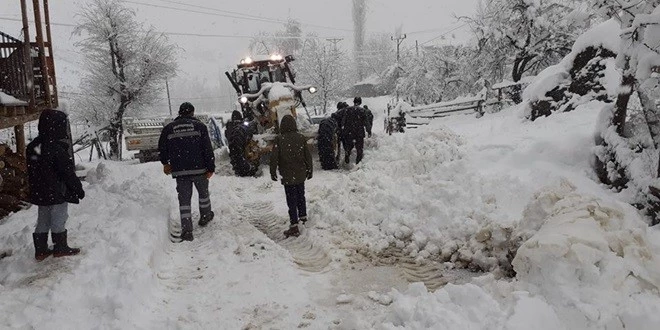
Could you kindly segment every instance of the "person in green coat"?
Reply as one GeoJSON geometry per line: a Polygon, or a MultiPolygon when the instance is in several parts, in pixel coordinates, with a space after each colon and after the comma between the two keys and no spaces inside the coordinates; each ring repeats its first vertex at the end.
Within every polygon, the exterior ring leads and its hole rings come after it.
{"type": "Polygon", "coordinates": [[[295,119],[290,115],[285,115],[280,124],[280,134],[276,137],[270,159],[270,167],[271,177],[274,182],[278,180],[277,169],[281,176],[281,181],[284,186],[287,205],[289,209],[290,228],[284,232],[285,237],[295,236],[294,237],[301,235],[298,226],[299,221],[305,223],[307,219],[304,181],[311,179],[313,172],[312,157],[307,143],[307,139],[302,134],[298,132],[295,119]]]}

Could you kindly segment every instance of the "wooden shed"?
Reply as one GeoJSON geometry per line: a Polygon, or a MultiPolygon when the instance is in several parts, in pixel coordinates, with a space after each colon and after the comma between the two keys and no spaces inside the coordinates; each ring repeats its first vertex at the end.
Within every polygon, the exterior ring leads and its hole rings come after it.
{"type": "Polygon", "coordinates": [[[20,5],[22,16],[22,39],[3,32],[3,27],[0,23],[0,94],[0,129],[13,128],[15,132],[17,153],[23,154],[25,150],[24,124],[36,120],[44,109],[58,106],[57,88],[53,55],[48,0],[31,0],[32,8],[28,8],[28,0],[19,1],[6,1],[2,6],[20,5]],[[29,17],[31,13],[35,17],[29,17]]]}

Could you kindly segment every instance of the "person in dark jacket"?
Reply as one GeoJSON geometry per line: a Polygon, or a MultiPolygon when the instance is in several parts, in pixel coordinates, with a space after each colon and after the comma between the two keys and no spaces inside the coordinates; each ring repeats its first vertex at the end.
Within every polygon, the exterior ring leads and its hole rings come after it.
{"type": "Polygon", "coordinates": [[[365,127],[368,137],[371,137],[372,135],[373,120],[374,118],[373,114],[370,110],[367,105],[364,105],[365,119],[365,127]]]}
{"type": "Polygon", "coordinates": [[[194,117],[194,107],[190,102],[185,102],[180,105],[179,115],[174,121],[165,126],[161,133],[159,141],[159,155],[166,175],[172,175],[176,180],[181,222],[181,233],[179,238],[173,235],[172,240],[193,241],[192,210],[191,206],[192,188],[193,184],[198,191],[200,218],[198,224],[204,228],[214,217],[211,205],[209,189],[209,180],[215,171],[215,159],[207,127],[200,121],[194,117]]]}
{"type": "Polygon", "coordinates": [[[337,104],[337,111],[330,116],[336,121],[337,125],[337,136],[338,138],[337,145],[336,162],[339,163],[339,159],[341,152],[341,145],[343,142],[342,126],[343,122],[343,118],[345,114],[345,110],[348,106],[348,103],[342,101],[337,104]]]}
{"type": "Polygon", "coordinates": [[[306,179],[311,179],[313,172],[312,157],[305,137],[297,131],[297,127],[295,119],[290,115],[285,115],[280,124],[280,135],[277,136],[274,142],[274,147],[270,157],[270,167],[271,177],[273,181],[278,181],[277,171],[279,170],[285,190],[287,205],[289,209],[290,228],[284,232],[285,237],[295,236],[301,235],[298,226],[299,221],[305,223],[307,218],[305,192],[305,188],[304,184],[306,179]]]}
{"type": "Polygon", "coordinates": [[[322,120],[319,124],[317,143],[320,161],[322,169],[329,170],[337,169],[338,167],[337,161],[335,157],[335,145],[339,143],[337,136],[338,125],[337,122],[333,116],[331,116],[322,120]]]}
{"type": "Polygon", "coordinates": [[[362,102],[361,97],[354,97],[354,106],[346,108],[342,120],[342,132],[345,151],[345,163],[350,163],[350,157],[353,147],[355,147],[357,153],[356,164],[359,164],[363,157],[363,150],[365,134],[365,123],[366,121],[364,109],[360,106],[362,102]]]}
{"type": "Polygon", "coordinates": [[[86,196],[81,183],[76,175],[73,157],[69,152],[70,140],[68,116],[62,111],[48,109],[42,112],[39,119],[38,128],[39,134],[26,148],[27,165],[29,190],[30,190],[29,199],[32,204],[38,205],[38,214],[37,223],[33,236],[35,251],[35,258],[40,261],[52,254],[56,257],[75,255],[79,253],[81,249],[68,247],[67,239],[68,233],[65,227],[68,216],[68,203],[76,204],[86,196]],[[50,231],[54,247],[52,251],[48,247],[48,235],[50,231]]]}
{"type": "Polygon", "coordinates": [[[232,112],[231,121],[227,123],[225,131],[225,137],[227,138],[230,157],[230,162],[236,175],[243,177],[251,176],[255,176],[258,171],[258,167],[247,160],[246,155],[246,149],[247,145],[252,138],[252,134],[246,125],[240,112],[236,110],[232,112]]]}

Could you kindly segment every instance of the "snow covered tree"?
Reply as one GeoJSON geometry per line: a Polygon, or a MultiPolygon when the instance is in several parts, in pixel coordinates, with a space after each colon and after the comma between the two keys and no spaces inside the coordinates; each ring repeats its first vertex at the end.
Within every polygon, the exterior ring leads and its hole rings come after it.
{"type": "Polygon", "coordinates": [[[347,88],[349,82],[346,77],[348,62],[344,52],[337,48],[326,43],[318,39],[308,39],[305,44],[305,49],[296,67],[300,83],[313,85],[320,89],[318,93],[307,97],[315,103],[321,105],[324,114],[328,111],[328,106],[340,98],[340,94],[347,88]]]}
{"type": "Polygon", "coordinates": [[[274,53],[278,53],[284,55],[298,55],[302,50],[304,43],[303,32],[299,21],[290,18],[284,25],[282,30],[275,31],[274,33],[268,32],[260,32],[253,38],[250,44],[250,52],[255,55],[265,55],[274,53]]]}
{"type": "Polygon", "coordinates": [[[583,15],[579,15],[575,12],[578,2],[566,0],[483,0],[479,5],[476,16],[469,18],[462,18],[468,21],[477,40],[479,55],[491,60],[489,67],[495,70],[504,65],[510,69],[512,81],[517,82],[526,74],[533,75],[549,65],[557,62],[570,51],[570,47],[582,30],[580,26],[588,22],[583,15]]]}
{"type": "Polygon", "coordinates": [[[170,44],[166,36],[155,31],[153,27],[146,27],[136,19],[135,12],[127,7],[119,0],[94,0],[83,5],[78,15],[79,20],[74,33],[82,36],[82,40],[78,44],[85,56],[85,63],[86,72],[82,79],[81,87],[85,94],[77,107],[82,110],[81,117],[100,127],[106,127],[110,136],[110,153],[112,159],[121,159],[123,131],[122,120],[129,108],[135,113],[139,112],[143,106],[153,103],[161,90],[165,79],[174,75],[176,71],[176,47],[170,44]]]}
{"type": "Polygon", "coordinates": [[[660,114],[655,100],[659,97],[660,81],[657,74],[660,63],[660,19],[659,0],[591,0],[594,7],[607,17],[617,20],[621,27],[621,41],[617,59],[617,65],[622,75],[621,83],[615,104],[605,108],[601,116],[597,132],[596,169],[601,181],[620,189],[630,188],[635,195],[631,202],[647,212],[652,218],[653,223],[660,223],[660,114]],[[641,106],[641,113],[628,110],[636,90],[641,106]]]}

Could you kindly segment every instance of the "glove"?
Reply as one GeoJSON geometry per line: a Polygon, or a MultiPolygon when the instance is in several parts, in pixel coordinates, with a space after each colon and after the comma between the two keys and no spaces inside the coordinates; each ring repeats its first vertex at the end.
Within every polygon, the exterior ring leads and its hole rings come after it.
{"type": "Polygon", "coordinates": [[[271,174],[271,179],[274,181],[278,181],[278,178],[276,174],[271,174]]]}
{"type": "Polygon", "coordinates": [[[214,172],[210,172],[210,171],[206,173],[207,180],[208,179],[210,179],[214,174],[214,172]]]}
{"type": "Polygon", "coordinates": [[[171,169],[171,165],[167,164],[166,163],[163,167],[163,170],[164,174],[169,175],[170,175],[172,171],[171,169]]]}
{"type": "Polygon", "coordinates": [[[77,194],[78,199],[80,200],[84,199],[85,195],[85,191],[84,190],[80,190],[77,194]]]}
{"type": "Polygon", "coordinates": [[[307,173],[307,178],[308,180],[312,179],[313,175],[313,171],[312,173],[311,171],[307,173]]]}

